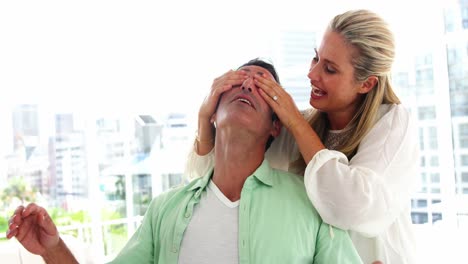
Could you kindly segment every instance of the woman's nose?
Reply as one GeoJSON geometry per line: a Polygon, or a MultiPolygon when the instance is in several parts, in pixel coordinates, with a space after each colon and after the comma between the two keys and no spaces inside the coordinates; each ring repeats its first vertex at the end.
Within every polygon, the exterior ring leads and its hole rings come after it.
{"type": "Polygon", "coordinates": [[[317,80],[318,76],[317,67],[313,66],[311,66],[307,75],[307,77],[311,80],[317,80]]]}

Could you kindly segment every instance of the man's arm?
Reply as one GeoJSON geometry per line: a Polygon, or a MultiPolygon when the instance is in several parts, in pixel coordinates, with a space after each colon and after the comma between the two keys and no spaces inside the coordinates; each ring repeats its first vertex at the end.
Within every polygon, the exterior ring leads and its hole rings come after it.
{"type": "Polygon", "coordinates": [[[25,249],[34,254],[39,255],[43,258],[46,263],[78,263],[74,256],[60,237],[56,227],[49,215],[45,209],[31,202],[27,207],[21,206],[18,207],[9,221],[9,228],[7,231],[6,235],[8,239],[15,237],[22,244],[25,249]]]}
{"type": "Polygon", "coordinates": [[[60,239],[58,245],[54,248],[50,250],[46,251],[46,252],[42,257],[47,264],[62,264],[67,263],[74,264],[78,264],[78,262],[73,255],[62,239],[60,239]]]}
{"type": "Polygon", "coordinates": [[[327,223],[322,222],[319,232],[318,236],[316,238],[316,249],[314,259],[314,263],[320,264],[324,263],[330,264],[335,263],[346,264],[350,264],[363,263],[353,244],[347,232],[343,230],[329,226],[327,223]]]}

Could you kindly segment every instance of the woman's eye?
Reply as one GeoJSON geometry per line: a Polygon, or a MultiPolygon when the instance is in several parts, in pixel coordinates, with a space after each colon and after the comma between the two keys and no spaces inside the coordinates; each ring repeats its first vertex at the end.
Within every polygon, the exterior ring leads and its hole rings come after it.
{"type": "Polygon", "coordinates": [[[325,68],[326,72],[331,73],[331,74],[336,73],[336,70],[331,67],[327,66],[325,68]]]}

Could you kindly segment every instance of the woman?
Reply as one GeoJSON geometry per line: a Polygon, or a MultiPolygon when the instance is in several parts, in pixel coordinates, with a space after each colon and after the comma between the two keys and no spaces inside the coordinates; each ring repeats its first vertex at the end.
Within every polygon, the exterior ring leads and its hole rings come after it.
{"type": "MultiPolygon", "coordinates": [[[[284,125],[282,133],[273,143],[267,153],[267,157],[272,166],[302,174],[309,198],[323,219],[330,224],[348,231],[364,263],[380,260],[384,263],[415,263],[414,240],[411,228],[410,199],[418,167],[418,146],[408,111],[402,106],[390,83],[391,69],[394,58],[394,40],[387,24],[376,14],[366,10],[353,10],[336,16],[330,23],[319,48],[315,53],[308,75],[311,84],[310,109],[301,112],[296,107],[290,95],[278,85],[260,76],[255,76],[255,82],[265,100],[270,104],[284,125]]],[[[232,70],[214,81],[211,92],[204,102],[199,112],[198,133],[194,151],[189,156],[187,170],[192,177],[202,175],[213,166],[212,155],[214,131],[210,119],[221,93],[236,86],[244,80],[245,76],[232,70]]]]}

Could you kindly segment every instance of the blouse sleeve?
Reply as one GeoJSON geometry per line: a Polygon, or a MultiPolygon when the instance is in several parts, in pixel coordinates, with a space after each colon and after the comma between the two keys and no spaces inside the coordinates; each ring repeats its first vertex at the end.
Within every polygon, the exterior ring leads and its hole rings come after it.
{"type": "Polygon", "coordinates": [[[286,171],[288,171],[290,163],[298,159],[300,154],[297,147],[293,136],[289,133],[287,129],[283,127],[281,131],[279,137],[275,138],[268,150],[266,151],[265,156],[271,166],[274,168],[286,171]]]}
{"type": "Polygon", "coordinates": [[[308,196],[325,222],[346,230],[350,229],[371,236],[376,236],[389,226],[409,204],[414,184],[418,171],[418,146],[409,113],[402,105],[393,105],[387,113],[376,123],[374,127],[362,141],[355,156],[349,161],[343,153],[326,149],[318,152],[308,164],[305,173],[305,183],[308,196]]]}
{"type": "Polygon", "coordinates": [[[188,180],[192,180],[197,178],[202,177],[207,173],[208,173],[210,169],[214,167],[214,147],[207,155],[198,155],[196,152],[196,142],[195,142],[192,149],[189,151],[186,163],[185,168],[184,174],[188,180]]]}

